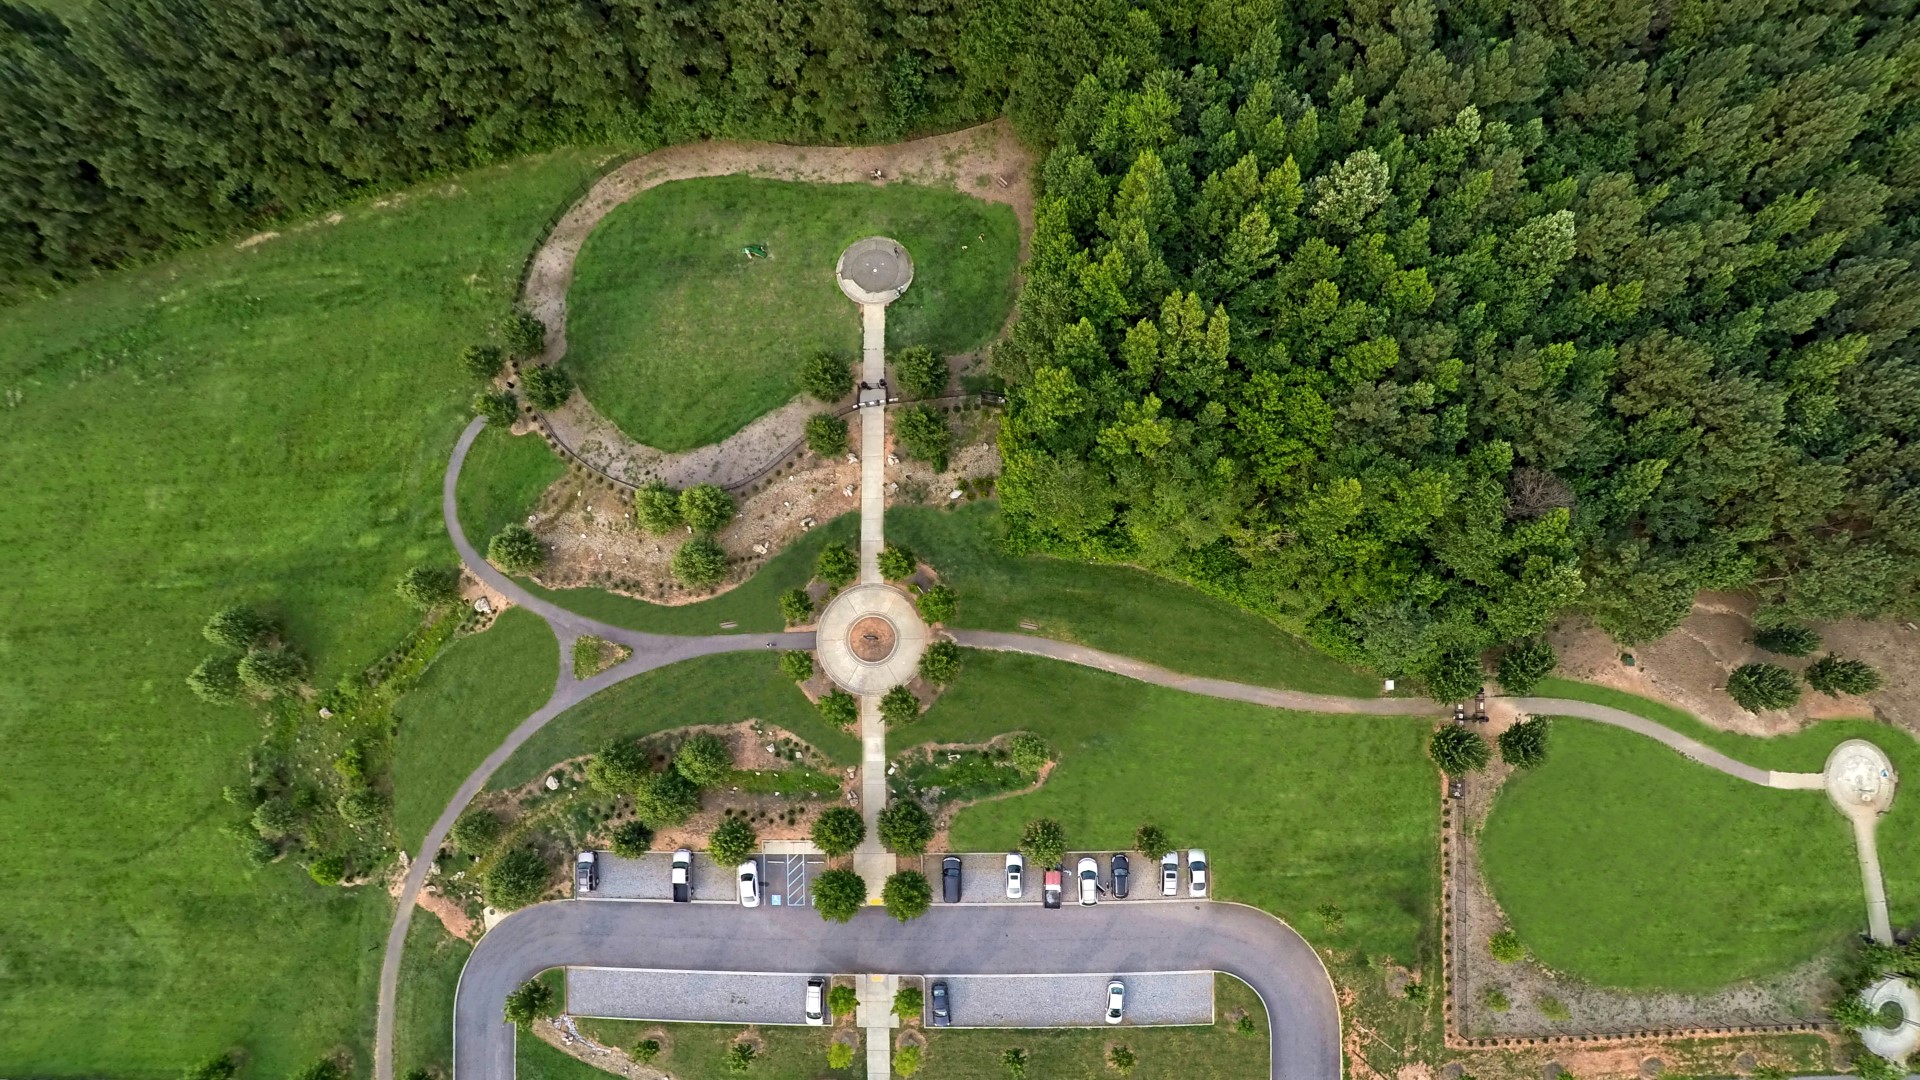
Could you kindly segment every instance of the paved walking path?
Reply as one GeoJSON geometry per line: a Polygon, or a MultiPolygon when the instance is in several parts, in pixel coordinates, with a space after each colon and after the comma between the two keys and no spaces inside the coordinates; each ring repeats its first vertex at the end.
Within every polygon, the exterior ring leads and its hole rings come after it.
{"type": "Polygon", "coordinates": [[[874,390],[862,390],[860,396],[863,406],[858,414],[861,420],[860,543],[860,584],[883,583],[878,566],[878,557],[884,544],[886,391],[879,388],[885,377],[885,304],[861,304],[863,343],[860,381],[874,390]]]}

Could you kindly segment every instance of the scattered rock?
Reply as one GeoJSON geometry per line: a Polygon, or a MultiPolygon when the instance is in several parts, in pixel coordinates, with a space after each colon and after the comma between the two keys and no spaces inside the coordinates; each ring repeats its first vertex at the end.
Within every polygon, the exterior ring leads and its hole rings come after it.
{"type": "Polygon", "coordinates": [[[330,708],[322,706],[318,711],[318,716],[323,719],[330,719],[335,715],[330,708]]]}
{"type": "Polygon", "coordinates": [[[492,613],[492,604],[489,598],[483,595],[475,599],[473,603],[473,608],[476,612],[484,615],[492,613]]]}
{"type": "Polygon", "coordinates": [[[1654,1080],[1662,1074],[1665,1066],[1659,1057],[1648,1057],[1642,1062],[1640,1072],[1646,1080],[1654,1080]]]}
{"type": "Polygon", "coordinates": [[[753,545],[751,550],[757,555],[764,555],[768,553],[770,547],[765,543],[757,543],[753,545]]]}
{"type": "Polygon", "coordinates": [[[853,496],[855,489],[854,485],[850,484],[843,487],[843,495],[849,497],[853,496]]]}
{"type": "Polygon", "coordinates": [[[962,499],[963,495],[963,492],[957,488],[950,491],[948,498],[950,501],[962,499]]]}
{"type": "Polygon", "coordinates": [[[561,783],[560,777],[557,773],[548,775],[544,787],[549,791],[555,791],[559,790],[561,783]]]}
{"type": "Polygon", "coordinates": [[[889,453],[886,460],[888,465],[898,465],[900,460],[898,455],[889,453]]]}
{"type": "Polygon", "coordinates": [[[810,529],[818,523],[814,517],[810,517],[803,518],[800,524],[803,529],[810,529]]]}

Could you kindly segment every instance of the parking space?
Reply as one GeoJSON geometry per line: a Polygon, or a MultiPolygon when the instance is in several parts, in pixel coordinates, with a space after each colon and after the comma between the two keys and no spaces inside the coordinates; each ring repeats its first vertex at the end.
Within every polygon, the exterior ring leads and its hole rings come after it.
{"type": "Polygon", "coordinates": [[[566,1009],[572,1015],[641,1020],[752,1024],[803,1025],[807,975],[667,971],[577,966],[566,970],[566,1009]]]}
{"type": "Polygon", "coordinates": [[[1034,1028],[1104,1026],[1109,978],[1116,977],[1126,986],[1123,1026],[1210,1025],[1214,1020],[1214,974],[1208,971],[1104,975],[928,975],[928,984],[946,982],[953,1027],[1034,1028]]]}
{"type": "MultiPolygon", "coordinates": [[[[1040,877],[1037,871],[1023,874],[1022,899],[1012,901],[1006,897],[1005,852],[991,853],[959,853],[962,860],[962,903],[1036,904],[1040,902],[1040,877]]],[[[930,876],[935,876],[937,890],[941,855],[930,861],[930,876]]]]}
{"type": "MultiPolygon", "coordinates": [[[[1167,899],[1161,893],[1159,860],[1149,860],[1137,852],[1126,852],[1129,872],[1128,894],[1124,901],[1115,894],[1112,852],[1069,852],[1063,859],[1063,906],[1078,904],[1077,866],[1081,857],[1093,857],[1097,867],[1100,902],[1157,901],[1167,899]]],[[[1005,852],[957,853],[962,861],[962,904],[1000,904],[1041,903],[1044,867],[1026,862],[1021,900],[1011,900],[1006,897],[1005,852]]],[[[936,897],[941,897],[940,876],[945,853],[933,853],[925,857],[920,866],[934,884],[936,897]]],[[[1176,853],[1180,859],[1177,900],[1190,900],[1185,850],[1176,853]]]]}
{"type": "MultiPolygon", "coordinates": [[[[651,852],[634,859],[619,858],[606,850],[595,853],[600,870],[598,888],[577,898],[597,900],[650,900],[667,901],[671,899],[671,852],[651,852]]],[[[692,877],[695,901],[732,903],[737,901],[732,869],[721,867],[703,853],[695,852],[693,860],[692,877]]]]}
{"type": "Polygon", "coordinates": [[[794,853],[789,854],[767,854],[760,857],[763,893],[763,906],[775,909],[807,908],[812,906],[810,883],[826,866],[824,855],[794,853]]]}

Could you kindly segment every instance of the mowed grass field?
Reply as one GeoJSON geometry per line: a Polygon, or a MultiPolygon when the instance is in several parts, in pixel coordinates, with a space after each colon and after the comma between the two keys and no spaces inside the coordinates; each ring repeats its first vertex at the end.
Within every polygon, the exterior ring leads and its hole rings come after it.
{"type": "Polygon", "coordinates": [[[456,490],[459,520],[470,542],[484,553],[488,540],[508,524],[523,523],[545,490],[566,472],[565,464],[537,434],[515,436],[490,424],[478,435],[464,462],[456,490]]]}
{"type": "Polygon", "coordinates": [[[417,911],[410,925],[402,962],[396,1005],[394,1063],[395,1075],[403,1077],[413,1069],[424,1068],[441,1078],[452,1076],[452,1020],[459,976],[473,946],[447,932],[438,919],[423,911],[417,911]]]}
{"type": "Polygon", "coordinates": [[[595,406],[639,443],[680,452],[719,441],[800,392],[796,374],[803,357],[823,348],[856,360],[860,345],[860,309],[838,289],[834,269],[840,252],[852,241],[874,234],[889,235],[908,249],[916,265],[912,287],[888,309],[888,348],[925,344],[947,354],[978,348],[994,336],[1012,307],[1019,232],[1011,208],[931,187],[809,184],[744,177],[720,177],[671,182],[644,192],[610,213],[582,245],[568,299],[568,351],[563,363],[595,406]],[[750,260],[743,248],[763,244],[770,257],[750,260]]]}
{"type": "Polygon", "coordinates": [[[1423,718],[1309,715],[1196,696],[1034,657],[967,650],[959,682],[913,725],[890,732],[888,752],[896,755],[919,743],[979,742],[1009,731],[1034,730],[1054,744],[1060,761],[1039,791],[964,808],[950,831],[954,850],[991,851],[1015,848],[1023,823],[1038,816],[1059,819],[1073,850],[1125,850],[1141,822],[1155,822],[1179,847],[1205,847],[1213,861],[1216,896],[1248,903],[1283,917],[1318,945],[1390,955],[1403,964],[1416,964],[1419,944],[1431,939],[1437,898],[1438,780],[1423,746],[1433,724],[1423,718]],[[1325,903],[1342,909],[1346,928],[1336,935],[1324,932],[1314,911],[1325,903]]]}
{"type": "MultiPolygon", "coordinates": [[[[1702,988],[1783,970],[1841,944],[1865,925],[1864,899],[1848,824],[1821,793],[1764,789],[1694,764],[1653,741],[1585,720],[1557,719],[1548,764],[1507,781],[1486,825],[1482,847],[1489,883],[1523,940],[1547,965],[1612,986],[1702,988]]],[[[1866,738],[1887,750],[1902,776],[1920,776],[1920,743],[1902,729],[1869,721],[1828,721],[1783,737],[1757,738],[1712,729],[1681,710],[1626,693],[1563,679],[1547,679],[1536,694],[1593,701],[1647,716],[1758,767],[1784,771],[1819,772],[1833,746],[1849,738],[1866,738]]],[[[1913,891],[1920,882],[1920,807],[1899,798],[1876,832],[1894,923],[1901,926],[1920,914],[1913,891]]]]}
{"type": "Polygon", "coordinates": [[[453,559],[439,519],[439,479],[473,391],[455,357],[509,308],[523,264],[548,218],[591,182],[600,153],[579,149],[461,175],[388,200],[344,207],[341,223],[295,226],[242,250],[227,244],[0,311],[0,470],[8,479],[0,542],[12,556],[0,592],[0,792],[0,1061],[16,1076],[165,1078],[228,1048],[244,1051],[247,1077],[286,1077],[337,1047],[370,1045],[379,948],[392,905],[377,889],[321,889],[291,862],[252,871],[222,828],[242,815],[220,797],[223,785],[242,785],[260,725],[246,708],[207,706],[188,694],[182,676],[211,649],[198,632],[211,610],[240,601],[272,610],[326,687],[396,646],[418,617],[393,594],[393,581],[411,563],[453,559]]]}
{"type": "Polygon", "coordinates": [[[998,542],[998,504],[987,500],[952,510],[899,506],[887,512],[887,541],[905,546],[938,572],[959,596],[956,627],[1033,634],[1078,643],[1148,661],[1185,673],[1282,688],[1357,697],[1377,696],[1380,684],[1375,676],[1344,665],[1264,618],[1188,586],[1132,567],[1082,563],[1040,556],[1008,556],[998,542]]]}

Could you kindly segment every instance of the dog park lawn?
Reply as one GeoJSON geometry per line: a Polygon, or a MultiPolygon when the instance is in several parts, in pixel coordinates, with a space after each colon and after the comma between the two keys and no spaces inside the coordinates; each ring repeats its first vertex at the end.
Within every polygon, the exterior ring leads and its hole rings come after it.
{"type": "MultiPolygon", "coordinates": [[[[1865,926],[1865,906],[1850,829],[1822,792],[1771,790],[1710,770],[1643,736],[1588,721],[1556,718],[1546,764],[1511,777],[1500,791],[1481,838],[1488,883],[1522,941],[1544,965],[1606,985],[1637,988],[1707,989],[1789,968],[1843,942],[1865,926]]],[[[1904,843],[1898,861],[1889,861],[1886,874],[1897,923],[1912,915],[1911,884],[1920,878],[1904,843]]],[[[1900,830],[1890,814],[1879,831],[1884,858],[1900,830]]],[[[1728,748],[1743,760],[1758,762],[1761,755],[1728,748]]]]}
{"type": "Polygon", "coordinates": [[[1186,585],[1132,567],[1083,563],[1041,556],[1010,556],[1001,549],[997,536],[998,504],[989,500],[951,510],[900,506],[887,512],[887,540],[909,548],[953,587],[960,599],[955,627],[1032,634],[1078,643],[1148,661],[1184,673],[1288,689],[1347,696],[1377,696],[1379,679],[1339,662],[1266,619],[1186,585]]]}
{"type": "Polygon", "coordinates": [[[641,737],[685,726],[730,724],[754,718],[788,731],[838,763],[851,764],[858,760],[859,748],[856,737],[826,724],[795,683],[781,675],[773,652],[759,649],[686,660],[621,682],[572,707],[536,733],[500,767],[487,786],[493,790],[507,790],[534,780],[556,763],[593,752],[612,739],[641,737]]]}
{"type": "Polygon", "coordinates": [[[464,779],[523,720],[545,703],[554,688],[558,667],[558,645],[552,632],[537,615],[511,607],[485,632],[458,640],[427,670],[420,684],[394,707],[398,722],[392,771],[394,824],[402,845],[414,851],[464,779]]]}
{"type": "Polygon", "coordinates": [[[565,464],[538,435],[513,436],[489,424],[476,438],[463,465],[456,491],[460,524],[471,543],[484,552],[489,539],[508,524],[523,523],[547,488],[566,472],[565,464]]]}
{"type": "Polygon", "coordinates": [[[899,241],[915,259],[915,278],[909,291],[888,309],[888,347],[894,349],[924,344],[946,354],[978,349],[998,331],[1012,307],[1019,234],[1012,209],[941,189],[908,185],[806,184],[739,176],[674,181],[644,192],[608,214],[582,246],[568,298],[568,350],[563,362],[590,401],[632,439],[673,453],[717,442],[799,393],[798,370],[803,357],[823,349],[857,360],[861,337],[859,308],[839,290],[834,270],[841,250],[858,238],[881,233],[899,241]],[[754,260],[743,252],[748,245],[764,245],[770,257],[754,260]]]}
{"type": "Polygon", "coordinates": [[[1005,732],[1031,729],[1054,744],[1059,762],[1039,791],[964,808],[950,831],[954,850],[989,851],[1013,849],[1027,819],[1056,817],[1074,850],[1125,850],[1141,822],[1157,823],[1177,846],[1206,848],[1213,860],[1216,896],[1252,904],[1286,919],[1316,944],[1416,962],[1418,944],[1432,937],[1437,896],[1438,780],[1423,747],[1433,724],[1428,718],[1314,715],[1200,697],[1036,657],[966,650],[960,679],[919,721],[889,734],[889,752],[898,755],[917,743],[981,742],[1005,732]],[[1336,935],[1324,932],[1315,911],[1327,903],[1342,910],[1346,927],[1336,935]]]}
{"type": "Polygon", "coordinates": [[[591,182],[603,153],[579,149],[446,178],[387,201],[343,206],[339,224],[293,225],[242,250],[231,242],[0,311],[0,389],[7,403],[0,467],[9,480],[0,538],[10,556],[0,637],[0,730],[7,745],[0,819],[0,1059],[15,1076],[165,1078],[223,1050],[240,1050],[247,1078],[289,1076],[337,1047],[370,1045],[379,949],[392,904],[377,888],[322,889],[293,860],[251,870],[224,828],[245,814],[221,798],[223,785],[244,785],[260,722],[248,708],[206,705],[188,694],[182,677],[212,649],[198,633],[210,611],[238,601],[271,609],[324,688],[396,647],[418,619],[392,589],[410,564],[453,561],[440,519],[439,483],[474,390],[456,356],[509,309],[525,261],[548,219],[591,182]]]}

